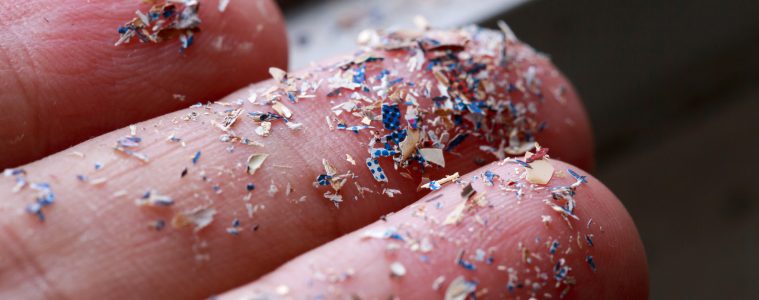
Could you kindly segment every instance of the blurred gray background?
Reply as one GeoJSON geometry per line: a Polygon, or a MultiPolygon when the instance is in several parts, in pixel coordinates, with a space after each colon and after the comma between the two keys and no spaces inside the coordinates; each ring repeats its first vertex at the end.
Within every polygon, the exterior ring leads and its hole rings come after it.
{"type": "Polygon", "coordinates": [[[653,299],[759,299],[759,183],[753,182],[759,175],[759,80],[759,1],[652,0],[646,1],[575,0],[571,1],[527,0],[398,0],[310,1],[281,0],[290,31],[291,68],[298,68],[318,59],[352,51],[357,33],[367,27],[411,27],[413,15],[424,15],[433,26],[446,27],[474,23],[493,28],[497,19],[504,19],[522,40],[551,56],[554,62],[573,82],[584,100],[593,123],[596,140],[597,166],[593,173],[615,192],[632,214],[645,244],[651,271],[651,294],[653,299]]]}

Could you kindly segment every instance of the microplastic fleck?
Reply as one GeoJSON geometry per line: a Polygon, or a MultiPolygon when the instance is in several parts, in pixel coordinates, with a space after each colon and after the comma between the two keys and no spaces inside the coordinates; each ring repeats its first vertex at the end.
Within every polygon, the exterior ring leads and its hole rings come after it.
{"type": "Polygon", "coordinates": [[[476,290],[476,283],[474,282],[468,281],[462,276],[457,277],[451,282],[446,290],[444,300],[464,300],[471,294],[476,290]]]}
{"type": "Polygon", "coordinates": [[[247,173],[250,175],[254,175],[255,173],[261,166],[269,155],[270,154],[259,153],[257,154],[253,154],[248,157],[247,162],[247,173]]]}
{"type": "Polygon", "coordinates": [[[401,277],[405,275],[406,273],[406,269],[404,265],[402,263],[398,262],[393,262],[390,266],[391,276],[397,277],[401,277]]]}
{"type": "Polygon", "coordinates": [[[174,228],[182,228],[190,225],[194,225],[193,231],[198,232],[209,225],[213,220],[216,210],[210,207],[198,207],[188,211],[176,213],[172,219],[171,223],[174,228]]]}

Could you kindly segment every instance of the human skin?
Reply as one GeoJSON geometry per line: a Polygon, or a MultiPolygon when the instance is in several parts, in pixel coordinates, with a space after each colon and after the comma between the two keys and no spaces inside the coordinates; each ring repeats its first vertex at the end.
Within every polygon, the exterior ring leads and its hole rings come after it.
{"type": "MultiPolygon", "coordinates": [[[[72,148],[24,166],[28,180],[50,182],[58,201],[44,210],[47,220],[43,224],[23,210],[35,194],[28,189],[13,195],[13,179],[3,178],[0,182],[0,198],[13,200],[0,203],[0,296],[16,298],[197,298],[218,294],[256,279],[297,256],[375,221],[381,216],[400,209],[422,197],[427,191],[417,189],[421,176],[435,179],[454,172],[467,173],[496,158],[477,149],[484,141],[469,138],[452,153],[446,153],[446,168],[430,168],[425,174],[410,170],[411,180],[388,168],[389,184],[376,183],[361,162],[366,157],[368,133],[330,130],[324,120],[333,105],[346,99],[325,96],[330,90],[323,86],[313,97],[295,104],[284,102],[293,112],[293,121],[303,123],[304,131],[294,131],[279,123],[273,124],[271,136],[261,137],[254,134],[257,125],[243,114],[234,126],[233,130],[265,145],[261,147],[236,144],[233,152],[227,152],[230,144],[218,141],[222,132],[210,123],[221,119],[218,114],[231,106],[218,104],[183,110],[136,124],[136,134],[144,139],[138,150],[151,158],[148,164],[112,150],[115,141],[132,133],[127,127],[82,143],[72,148]],[[322,196],[326,189],[311,186],[317,175],[323,172],[321,159],[327,159],[340,171],[351,170],[358,175],[356,182],[375,191],[361,197],[352,186],[341,191],[345,200],[338,208],[322,196]],[[148,223],[157,219],[169,221],[174,213],[210,204],[218,211],[212,224],[197,233],[188,228],[157,231],[147,228],[148,223]],[[133,201],[150,188],[175,198],[176,204],[169,208],[137,207],[133,201]],[[244,163],[250,153],[269,153],[270,157],[255,175],[246,175],[244,163]],[[249,181],[256,184],[251,203],[259,206],[252,219],[248,217],[243,198],[248,194],[245,187],[249,181]],[[225,232],[235,218],[241,219],[244,230],[236,237],[225,232]],[[384,186],[401,191],[391,199],[379,193],[384,186]],[[105,183],[93,184],[76,179],[79,174],[92,180],[106,178],[105,183]],[[266,193],[273,179],[280,191],[271,197],[266,193]],[[345,154],[350,154],[358,162],[357,167],[347,163],[345,154]],[[191,159],[198,150],[202,152],[197,164],[191,164],[191,159]],[[195,120],[181,120],[191,112],[198,112],[195,120]],[[165,140],[172,134],[186,144],[165,140]],[[99,171],[93,170],[96,162],[105,166],[99,171]],[[284,192],[288,183],[294,189],[289,193],[284,192]],[[185,167],[189,170],[185,177],[180,176],[185,167]],[[218,184],[221,194],[212,188],[218,184]]],[[[551,148],[550,155],[586,168],[592,165],[592,142],[587,119],[577,96],[569,84],[547,60],[523,46],[519,46],[525,57],[509,74],[518,82],[527,66],[536,65],[546,100],[534,118],[548,122],[549,126],[537,136],[541,144],[551,148]],[[560,101],[551,97],[561,85],[567,88],[560,101]]],[[[619,239],[632,245],[640,241],[626,213],[610,193],[599,193],[598,201],[606,201],[615,205],[611,212],[601,211],[602,206],[582,208],[591,216],[597,208],[601,217],[622,221],[603,225],[619,230],[619,239]]],[[[220,103],[234,103],[239,99],[248,99],[252,90],[260,92],[275,84],[270,80],[241,90],[221,99],[220,103]]],[[[645,259],[640,256],[623,256],[624,262],[644,267],[639,280],[645,281],[645,259]]],[[[327,79],[330,71],[310,69],[294,73],[327,79]]],[[[244,111],[269,110],[266,106],[242,101],[244,111]]],[[[385,53],[386,60],[380,63],[389,68],[396,64],[392,58],[401,54],[385,53]]],[[[605,288],[617,288],[618,281],[602,281],[605,288]]],[[[646,292],[648,288],[640,284],[633,297],[646,292]]],[[[450,188],[437,193],[458,195],[450,188]]],[[[542,206],[527,206],[527,210],[543,210],[542,206]]],[[[429,106],[429,99],[419,98],[420,104],[429,106]]],[[[616,272],[618,266],[611,264],[609,272],[616,272]]],[[[591,183],[588,190],[594,190],[597,184],[591,183]]]]}
{"type": "MultiPolygon", "coordinates": [[[[446,287],[458,276],[477,283],[478,298],[515,299],[558,297],[567,285],[554,286],[554,266],[560,259],[564,259],[576,281],[566,294],[565,299],[646,299],[648,290],[647,267],[644,250],[632,220],[616,197],[595,178],[589,177],[587,183],[579,186],[576,191],[578,221],[565,222],[541,200],[551,197],[543,185],[536,185],[518,199],[514,190],[504,190],[501,182],[487,187],[483,174],[488,170],[506,179],[518,178],[525,168],[513,163],[492,163],[464,176],[461,184],[451,184],[380,220],[306,253],[291,261],[253,283],[221,295],[217,299],[243,299],[257,295],[278,296],[278,289],[290,291],[284,296],[295,299],[332,298],[388,299],[397,296],[403,299],[440,299],[445,295],[446,287]],[[459,195],[468,182],[488,203],[482,206],[474,204],[458,224],[444,224],[446,218],[464,199],[459,195]],[[515,287],[511,293],[508,289],[510,268],[521,283],[526,279],[539,283],[539,287],[515,287]],[[367,232],[388,232],[389,227],[402,238],[367,238],[367,232]],[[400,262],[406,269],[404,276],[392,276],[389,266],[394,262],[400,262]],[[464,260],[475,265],[476,269],[469,270],[456,263],[456,258],[464,249],[464,260]],[[522,246],[537,255],[528,263],[523,256],[522,246]],[[420,250],[421,239],[429,240],[431,250],[420,250]],[[560,241],[555,254],[549,254],[550,242],[560,241]],[[485,261],[479,261],[474,257],[477,249],[485,252],[485,261]],[[588,255],[593,257],[595,271],[585,262],[588,255]],[[550,222],[542,223],[542,216],[554,216],[550,222]],[[584,238],[592,234],[592,247],[584,238]],[[436,280],[441,280],[438,289],[432,287],[436,280]],[[551,279],[540,279],[541,273],[551,279]]],[[[549,161],[558,170],[546,187],[567,186],[576,180],[565,171],[569,169],[586,174],[575,167],[556,160],[549,161]]],[[[530,186],[529,181],[517,180],[530,186]]]]}
{"type": "Polygon", "coordinates": [[[179,42],[175,40],[159,44],[141,43],[135,38],[128,45],[112,46],[118,38],[117,27],[134,18],[136,9],[147,10],[148,5],[141,5],[135,0],[103,1],[75,0],[0,1],[0,111],[7,112],[0,115],[0,168],[12,167],[36,160],[112,130],[176,110],[200,101],[220,98],[248,83],[265,79],[270,66],[287,68],[287,45],[283,18],[273,1],[237,1],[222,14],[216,10],[217,1],[202,1],[199,11],[202,31],[194,44],[183,54],[179,53],[179,42]]]}

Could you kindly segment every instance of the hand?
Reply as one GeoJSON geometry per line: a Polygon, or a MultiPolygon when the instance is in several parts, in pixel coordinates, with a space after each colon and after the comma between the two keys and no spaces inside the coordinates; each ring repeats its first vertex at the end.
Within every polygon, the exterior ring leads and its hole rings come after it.
{"type": "Polygon", "coordinates": [[[481,298],[555,298],[602,299],[647,297],[647,268],[643,248],[630,216],[612,193],[583,170],[592,167],[592,141],[587,117],[573,88],[546,59],[516,40],[502,41],[499,32],[431,31],[424,35],[452,43],[449,48],[415,42],[400,50],[372,49],[372,59],[345,56],[353,66],[334,61],[286,75],[273,69],[274,78],[242,89],[212,103],[184,109],[108,133],[52,155],[55,150],[99,132],[217,96],[243,83],[261,79],[270,65],[284,67],[284,31],[281,18],[272,2],[232,1],[222,14],[212,0],[201,9],[203,24],[195,44],[181,56],[173,42],[112,47],[113,25],[129,19],[134,3],[74,5],[65,1],[52,3],[30,2],[13,14],[21,17],[0,33],[2,40],[23,44],[28,54],[18,55],[18,47],[4,47],[2,106],[19,117],[2,120],[4,143],[17,132],[22,136],[6,153],[31,152],[7,158],[6,165],[41,155],[49,157],[8,171],[0,183],[0,298],[154,298],[247,297],[258,295],[287,298],[439,298],[457,288],[464,289],[459,299],[471,294],[481,298]],[[444,149],[444,167],[413,161],[395,170],[393,160],[404,161],[398,142],[387,142],[401,153],[377,159],[388,182],[376,181],[365,164],[369,148],[383,148],[382,140],[371,145],[373,133],[380,137],[396,131],[395,124],[409,136],[416,127],[426,132],[411,146],[412,161],[424,158],[413,149],[444,149]],[[501,145],[529,144],[528,132],[549,151],[550,159],[536,159],[532,167],[545,163],[556,169],[545,186],[521,177],[529,170],[513,159],[501,160],[501,145]],[[475,78],[494,83],[494,90],[481,86],[494,102],[459,111],[460,121],[431,100],[440,95],[435,71],[447,74],[449,99],[435,98],[440,103],[452,103],[457,91],[472,98],[481,97],[453,87],[469,88],[475,78]],[[18,24],[47,33],[70,30],[55,51],[45,51],[51,42],[39,37],[8,39],[19,30],[18,24]],[[399,122],[384,124],[382,106],[396,104],[394,91],[402,91],[399,122]],[[556,187],[573,190],[577,206],[570,213],[553,210],[570,202],[566,193],[551,199],[556,187]],[[462,176],[431,193],[420,184],[456,173],[462,176]],[[57,24],[73,22],[74,27],[46,27],[32,8],[58,6],[42,16],[57,24]],[[463,59],[428,70],[426,65],[436,56],[448,53],[463,59]],[[113,20],[81,13],[79,9],[125,12],[113,20]],[[508,60],[489,60],[482,50],[500,49],[506,43],[508,60]],[[26,208],[54,192],[56,201],[31,214],[26,208]],[[59,103],[42,118],[30,118],[32,107],[46,107],[59,103]],[[366,116],[372,129],[341,130],[340,125],[359,126],[366,116]],[[344,106],[338,115],[332,107],[351,101],[354,92],[367,98],[344,106]],[[419,70],[408,71],[415,55],[425,58],[419,70]],[[520,123],[518,143],[507,141],[514,125],[520,123]],[[390,96],[382,97],[382,78],[402,81],[384,85],[390,96]],[[465,74],[481,62],[488,72],[465,74]],[[452,142],[459,133],[470,133],[458,146],[452,142]],[[188,96],[184,103],[170,97],[174,92],[188,96]],[[216,47],[219,36],[224,36],[221,49],[237,49],[219,52],[216,47]],[[462,48],[459,37],[467,36],[473,41],[462,48]],[[517,105],[524,111],[504,105],[509,97],[517,105]],[[587,178],[580,184],[569,168],[587,178]],[[29,183],[49,183],[51,191],[29,183]],[[287,96],[288,87],[297,97],[295,103],[287,96]],[[19,178],[27,183],[14,194],[19,178]],[[47,120],[21,125],[22,119],[47,120]],[[342,69],[348,81],[337,84],[342,69]],[[404,95],[412,91],[419,106],[404,95]],[[289,115],[287,124],[277,116],[289,115]],[[430,96],[423,90],[430,81],[430,96]],[[347,88],[354,81],[362,87],[347,88]]]}

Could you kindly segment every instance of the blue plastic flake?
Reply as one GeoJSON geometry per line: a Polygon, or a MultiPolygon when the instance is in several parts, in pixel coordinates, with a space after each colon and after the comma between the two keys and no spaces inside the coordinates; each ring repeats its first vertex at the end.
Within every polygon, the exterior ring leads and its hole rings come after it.
{"type": "Polygon", "coordinates": [[[457,135],[448,143],[448,144],[445,149],[445,151],[450,151],[452,150],[464,141],[469,135],[470,134],[465,133],[461,133],[457,135]]]}
{"type": "Polygon", "coordinates": [[[554,269],[554,278],[558,281],[560,281],[565,278],[568,272],[569,271],[567,266],[560,266],[555,268],[554,269]]]}
{"type": "Polygon", "coordinates": [[[366,66],[365,65],[361,65],[354,73],[353,80],[353,82],[358,84],[362,84],[365,82],[366,78],[365,74],[366,68],[366,66]]]}
{"type": "Polygon", "coordinates": [[[40,191],[40,193],[36,200],[41,206],[48,206],[53,203],[55,199],[55,195],[50,188],[50,185],[47,183],[31,183],[29,187],[35,190],[40,191]]]}
{"type": "MultiPolygon", "coordinates": [[[[235,236],[238,235],[241,231],[241,224],[239,220],[240,219],[235,218],[232,222],[231,227],[226,228],[227,233],[228,233],[235,236]]],[[[258,227],[254,227],[254,232],[257,228],[258,227]]]]}
{"type": "Polygon", "coordinates": [[[438,182],[434,180],[429,182],[429,186],[430,190],[437,190],[441,188],[441,186],[438,182]]]}
{"type": "Polygon", "coordinates": [[[166,227],[165,226],[166,224],[164,220],[159,219],[152,222],[151,225],[152,228],[158,231],[159,231],[166,227]]]}
{"type": "Polygon", "coordinates": [[[54,203],[55,199],[55,195],[50,188],[50,185],[47,183],[31,183],[29,187],[40,192],[36,198],[34,203],[27,205],[26,209],[27,213],[32,214],[37,216],[41,222],[44,222],[46,218],[42,210],[45,207],[50,205],[54,203]]]}
{"type": "Polygon", "coordinates": [[[317,181],[318,185],[323,186],[329,185],[332,178],[333,177],[327,174],[320,174],[317,178],[316,183],[317,181]]]}
{"type": "Polygon", "coordinates": [[[272,112],[265,112],[255,111],[253,112],[248,112],[249,115],[254,118],[254,120],[259,122],[268,121],[275,119],[282,119],[286,121],[284,117],[272,112]]]}
{"type": "Polygon", "coordinates": [[[381,148],[375,148],[370,150],[370,153],[372,158],[386,157],[394,156],[398,154],[399,154],[399,152],[394,150],[389,150],[381,148]]]}
{"type": "Polygon", "coordinates": [[[590,247],[593,247],[594,246],[592,236],[590,235],[585,235],[585,239],[587,243],[590,247]]]}
{"type": "Polygon", "coordinates": [[[140,137],[134,136],[127,136],[117,141],[117,144],[120,146],[129,148],[130,147],[137,147],[142,140],[140,137]]]}
{"type": "Polygon", "coordinates": [[[192,159],[192,163],[193,165],[197,164],[198,161],[201,155],[201,151],[197,151],[193,157],[192,159]]]}
{"type": "Polygon", "coordinates": [[[89,179],[84,175],[79,174],[75,176],[77,177],[76,178],[80,181],[86,181],[89,179]]]}
{"type": "Polygon", "coordinates": [[[458,261],[458,264],[468,270],[474,270],[477,268],[471,263],[466,261],[462,258],[461,257],[458,261]]]}
{"type": "Polygon", "coordinates": [[[495,175],[492,171],[488,170],[484,173],[485,179],[490,185],[494,184],[494,178],[498,175],[495,175]]]}
{"type": "Polygon", "coordinates": [[[399,233],[395,232],[391,232],[388,236],[388,238],[402,241],[404,240],[402,236],[399,233]]]}
{"type": "Polygon", "coordinates": [[[26,174],[25,170],[24,170],[20,168],[8,168],[3,171],[4,176],[8,177],[13,176],[17,176],[24,175],[26,174]]]}
{"type": "Polygon", "coordinates": [[[185,49],[189,48],[193,43],[194,39],[194,35],[191,31],[187,31],[186,34],[180,34],[179,38],[181,43],[181,45],[180,52],[181,52],[185,49]]]}
{"type": "Polygon", "coordinates": [[[541,121],[543,122],[539,123],[538,128],[537,126],[536,132],[541,132],[547,128],[547,122],[545,121],[541,121]]]}
{"type": "Polygon", "coordinates": [[[352,131],[357,134],[358,134],[360,130],[368,129],[370,128],[374,128],[373,126],[365,125],[361,125],[351,126],[349,127],[344,124],[337,124],[337,127],[335,127],[339,130],[347,130],[352,131]]]}
{"type": "Polygon", "coordinates": [[[378,160],[370,157],[369,156],[366,160],[366,164],[370,171],[376,181],[384,182],[388,181],[386,176],[383,170],[380,166],[378,160]]]}
{"type": "MultiPolygon", "coordinates": [[[[388,141],[391,141],[396,144],[400,144],[407,136],[407,130],[405,129],[401,129],[403,130],[398,130],[390,133],[384,136],[383,138],[388,141]]],[[[386,144],[386,148],[389,149],[393,148],[389,145],[391,144],[386,144]]]]}
{"type": "Polygon", "coordinates": [[[557,240],[554,240],[551,245],[549,251],[549,252],[551,255],[555,254],[560,244],[557,240]]]}
{"type": "Polygon", "coordinates": [[[174,205],[174,200],[167,196],[158,194],[157,192],[151,190],[147,190],[140,199],[142,200],[137,203],[141,205],[162,206],[166,207],[174,205]]]}
{"type": "Polygon", "coordinates": [[[392,86],[399,83],[403,81],[403,78],[398,78],[394,79],[388,82],[389,86],[392,86]]]}
{"type": "Polygon", "coordinates": [[[43,206],[38,203],[31,203],[26,207],[26,211],[29,213],[37,216],[40,222],[44,222],[45,220],[45,216],[43,212],[42,211],[42,207],[43,206]]]}
{"type": "Polygon", "coordinates": [[[246,186],[246,190],[249,192],[254,190],[255,189],[255,185],[252,183],[248,183],[246,186]]]}
{"type": "Polygon", "coordinates": [[[94,166],[95,171],[96,170],[99,170],[103,167],[102,163],[96,162],[94,166]]]}
{"type": "Polygon", "coordinates": [[[390,71],[386,69],[384,69],[380,71],[378,75],[375,76],[375,79],[379,81],[380,80],[384,77],[390,74],[390,71]]]}
{"type": "Polygon", "coordinates": [[[382,106],[382,115],[383,125],[385,129],[392,130],[397,130],[400,126],[400,117],[401,115],[400,110],[397,104],[390,105],[384,104],[382,106]]]}
{"type": "Polygon", "coordinates": [[[568,173],[572,176],[578,181],[583,183],[587,183],[588,182],[586,176],[582,176],[577,173],[574,171],[570,169],[567,169],[568,173]]]}
{"type": "Polygon", "coordinates": [[[515,160],[516,162],[522,166],[526,168],[532,169],[532,167],[530,165],[523,161],[516,159],[515,160]]]}
{"type": "Polygon", "coordinates": [[[471,112],[477,114],[484,115],[484,113],[476,103],[470,103],[467,107],[471,112]]]}
{"type": "Polygon", "coordinates": [[[586,261],[591,268],[592,271],[595,272],[596,272],[596,265],[592,256],[588,255],[587,257],[586,255],[586,261]]]}

